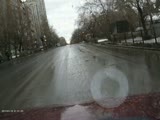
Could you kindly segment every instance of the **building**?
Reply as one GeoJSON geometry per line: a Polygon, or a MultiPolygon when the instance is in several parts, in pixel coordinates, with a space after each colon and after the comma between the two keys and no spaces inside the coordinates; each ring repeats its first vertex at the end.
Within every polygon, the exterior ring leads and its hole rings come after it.
{"type": "Polygon", "coordinates": [[[42,36],[46,36],[46,31],[44,28],[45,25],[48,29],[49,28],[46,13],[44,0],[28,0],[24,3],[23,0],[0,0],[0,26],[1,24],[0,31],[0,52],[5,56],[6,52],[10,54],[16,54],[19,52],[31,52],[35,49],[39,48],[44,45],[43,44],[41,40],[42,36]]]}
{"type": "Polygon", "coordinates": [[[32,23],[34,35],[33,35],[35,38],[35,43],[39,45],[37,46],[42,46],[43,42],[42,44],[41,38],[44,36],[46,36],[45,33],[44,26],[44,22],[47,22],[46,25],[47,27],[48,25],[48,23],[46,12],[44,0],[27,0],[24,4],[30,8],[32,13],[32,23]]]}
{"type": "Polygon", "coordinates": [[[20,40],[18,36],[21,36],[20,33],[22,27],[21,24],[22,18],[22,14],[20,14],[22,10],[20,6],[20,1],[18,0],[1,0],[0,3],[0,25],[1,23],[0,32],[0,50],[3,56],[6,53],[11,54],[12,49],[18,49],[18,43],[20,43],[19,40],[20,40]]]}

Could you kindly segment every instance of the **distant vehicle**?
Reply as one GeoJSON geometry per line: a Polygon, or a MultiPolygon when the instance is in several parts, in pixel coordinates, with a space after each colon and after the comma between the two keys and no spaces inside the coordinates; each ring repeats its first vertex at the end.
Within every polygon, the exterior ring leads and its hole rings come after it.
{"type": "Polygon", "coordinates": [[[143,31],[143,27],[137,27],[135,31],[138,32],[139,31],[143,31]]]}
{"type": "Polygon", "coordinates": [[[44,48],[45,47],[41,46],[39,47],[42,52],[44,49],[44,48]]]}
{"type": "Polygon", "coordinates": [[[83,41],[79,43],[83,44],[86,43],[84,42],[86,41],[83,41]]]}
{"type": "Polygon", "coordinates": [[[107,39],[100,39],[99,38],[98,43],[104,42],[107,42],[109,40],[107,39]]]}
{"type": "Polygon", "coordinates": [[[82,41],[82,43],[85,43],[85,41],[82,41]]]}
{"type": "Polygon", "coordinates": [[[99,39],[98,42],[100,44],[105,44],[103,45],[108,44],[109,40],[107,39],[99,39]]]}
{"type": "Polygon", "coordinates": [[[58,44],[57,42],[56,47],[60,47],[61,46],[59,42],[58,44]]]}

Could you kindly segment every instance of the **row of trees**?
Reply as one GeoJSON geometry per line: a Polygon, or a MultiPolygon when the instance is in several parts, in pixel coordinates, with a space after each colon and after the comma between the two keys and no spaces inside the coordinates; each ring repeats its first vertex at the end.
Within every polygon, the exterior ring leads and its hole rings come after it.
{"type": "Polygon", "coordinates": [[[90,41],[94,42],[99,38],[107,38],[112,41],[112,24],[117,21],[123,20],[127,20],[129,24],[130,28],[130,31],[134,31],[136,27],[140,26],[143,27],[144,33],[144,35],[147,40],[148,32],[146,25],[146,21],[150,21],[151,26],[153,23],[153,16],[159,14],[160,10],[160,1],[158,0],[86,0],[86,1],[83,6],[80,7],[79,10],[80,11],[78,21],[77,20],[78,27],[73,33],[72,38],[72,42],[70,43],[75,43],[83,41],[90,41]]]}
{"type": "Polygon", "coordinates": [[[19,0],[1,0],[0,3],[0,29],[0,57],[6,59],[10,60],[12,57],[12,53],[16,56],[30,54],[36,51],[42,46],[38,43],[40,42],[47,47],[51,47],[55,45],[59,40],[58,36],[53,28],[49,26],[46,16],[44,16],[41,18],[42,23],[38,24],[35,25],[35,22],[38,22],[33,20],[36,16],[33,12],[31,8],[23,3],[19,0]],[[39,30],[41,34],[38,34],[38,28],[42,28],[39,30]]]}

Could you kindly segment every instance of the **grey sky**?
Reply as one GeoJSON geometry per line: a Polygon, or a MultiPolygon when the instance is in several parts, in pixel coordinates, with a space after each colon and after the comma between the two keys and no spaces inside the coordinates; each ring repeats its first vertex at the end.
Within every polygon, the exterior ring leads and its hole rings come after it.
{"type": "Polygon", "coordinates": [[[77,7],[81,5],[83,0],[45,0],[46,7],[48,19],[49,20],[49,24],[52,25],[60,37],[62,36],[66,38],[66,39],[68,42],[70,38],[72,34],[72,33],[76,26],[75,23],[76,18],[77,20],[78,15],[77,11],[77,7]]]}

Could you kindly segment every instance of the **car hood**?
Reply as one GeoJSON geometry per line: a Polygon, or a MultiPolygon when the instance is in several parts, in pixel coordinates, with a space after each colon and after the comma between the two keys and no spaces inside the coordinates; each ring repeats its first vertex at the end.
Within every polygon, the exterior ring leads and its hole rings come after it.
{"type": "Polygon", "coordinates": [[[97,102],[86,103],[79,105],[63,106],[59,107],[37,108],[33,109],[25,110],[22,112],[1,112],[0,115],[0,120],[156,120],[160,119],[160,93],[151,93],[153,94],[136,95],[127,97],[127,98],[124,103],[123,103],[119,106],[115,108],[106,108],[96,103],[97,102]]]}

